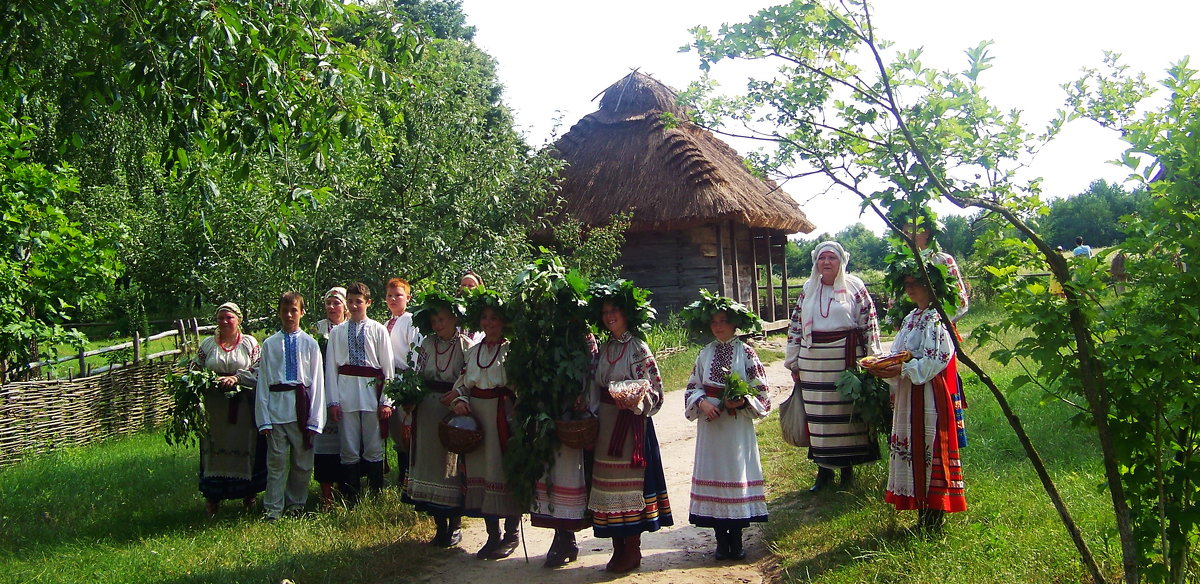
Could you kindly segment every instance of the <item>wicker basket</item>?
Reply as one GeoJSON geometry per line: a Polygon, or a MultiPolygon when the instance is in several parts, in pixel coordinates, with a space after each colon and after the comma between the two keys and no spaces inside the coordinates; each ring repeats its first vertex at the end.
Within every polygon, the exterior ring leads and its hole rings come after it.
{"type": "Polygon", "coordinates": [[[570,448],[586,450],[592,449],[599,431],[599,418],[592,417],[579,420],[561,420],[555,422],[557,437],[562,444],[570,448]]]}
{"type": "Polygon", "coordinates": [[[439,438],[444,447],[449,451],[458,454],[466,454],[477,448],[481,443],[484,437],[481,423],[472,413],[466,416],[474,420],[475,429],[471,429],[453,426],[449,423],[456,415],[452,413],[446,416],[439,422],[438,431],[439,438]]]}

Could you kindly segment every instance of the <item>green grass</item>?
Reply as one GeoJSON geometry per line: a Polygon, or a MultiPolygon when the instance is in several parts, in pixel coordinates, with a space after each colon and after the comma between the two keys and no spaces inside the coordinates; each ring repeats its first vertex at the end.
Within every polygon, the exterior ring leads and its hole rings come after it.
{"type": "MultiPolygon", "coordinates": [[[[853,487],[813,496],[805,492],[816,473],[804,450],[784,445],[777,422],[758,425],[760,449],[771,494],[771,518],[765,532],[776,557],[776,569],[784,582],[852,583],[867,582],[1082,582],[1091,581],[1016,437],[988,390],[969,372],[963,375],[970,406],[966,413],[969,443],[962,453],[969,511],[948,515],[943,535],[928,536],[912,531],[916,512],[896,512],[883,500],[887,471],[886,460],[858,467],[853,487]]],[[[1103,570],[1114,579],[1120,572],[1120,552],[1115,533],[1096,440],[1090,429],[1073,427],[1066,421],[1076,412],[1058,401],[1043,402],[1043,393],[1031,386],[1006,393],[1034,443],[1103,570]]],[[[1011,379],[1020,372],[1016,366],[1001,368],[985,359],[981,359],[1002,390],[1011,386],[1011,379]]],[[[987,318],[986,309],[972,316],[976,323],[987,318]]],[[[986,355],[988,347],[971,352],[986,355]]]]}
{"type": "Polygon", "coordinates": [[[196,484],[198,453],[195,448],[177,450],[166,445],[160,433],[138,435],[85,448],[69,449],[0,471],[0,493],[4,498],[0,513],[0,582],[276,582],[285,577],[301,582],[375,582],[404,580],[414,563],[443,552],[422,544],[433,532],[430,523],[414,514],[393,489],[355,509],[268,524],[257,519],[259,511],[245,512],[237,502],[226,502],[216,520],[206,519],[196,484]]]}

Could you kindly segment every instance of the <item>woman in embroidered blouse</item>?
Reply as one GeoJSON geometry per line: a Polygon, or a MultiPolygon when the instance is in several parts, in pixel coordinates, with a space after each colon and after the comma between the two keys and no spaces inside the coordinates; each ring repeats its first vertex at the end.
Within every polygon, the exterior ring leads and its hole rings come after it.
{"type": "Polygon", "coordinates": [[[462,316],[457,299],[435,292],[419,295],[413,314],[413,322],[425,338],[417,350],[416,372],[424,379],[428,393],[413,411],[412,444],[410,450],[409,472],[405,492],[406,500],[413,503],[417,511],[424,511],[434,517],[437,529],[431,544],[440,547],[453,547],[461,541],[461,521],[463,502],[463,478],[458,468],[458,455],[447,451],[438,437],[438,424],[450,411],[449,405],[459,394],[453,390],[454,382],[463,374],[469,341],[457,328],[462,316]]]}
{"type": "Polygon", "coordinates": [[[210,421],[209,433],[200,443],[201,454],[199,487],[206,500],[206,512],[211,518],[218,512],[220,501],[227,499],[241,499],[248,510],[254,507],[256,494],[265,490],[267,474],[265,441],[258,432],[254,417],[254,404],[256,377],[254,371],[259,361],[259,346],[254,336],[241,334],[242,313],[236,304],[228,301],[216,310],[217,334],[202,341],[192,365],[216,372],[219,389],[204,395],[204,406],[210,421]],[[239,387],[243,390],[232,398],[226,397],[226,392],[239,387]]]}
{"type": "Polygon", "coordinates": [[[818,492],[831,482],[834,469],[842,469],[842,485],[852,481],[852,466],[880,459],[878,444],[855,409],[853,401],[842,398],[834,385],[843,371],[856,366],[856,358],[880,353],[879,328],[874,305],[861,279],[846,272],[849,255],[836,241],[819,243],[812,252],[813,274],[804,285],[791,314],[785,364],[792,372],[795,388],[801,394],[811,442],[808,457],[818,465],[818,475],[809,492],[818,492]]]}
{"type": "Polygon", "coordinates": [[[606,566],[608,572],[623,573],[639,568],[641,557],[641,535],[673,524],[658,443],[651,418],[662,407],[663,389],[657,365],[647,343],[641,337],[655,314],[648,301],[648,292],[637,288],[627,281],[619,281],[610,286],[593,288],[593,307],[602,327],[609,332],[609,339],[599,346],[599,357],[590,399],[601,423],[595,445],[592,485],[588,505],[592,513],[595,538],[613,538],[614,554],[606,566]],[[646,380],[650,388],[632,403],[617,403],[609,392],[610,383],[628,380],[646,380]]]}
{"type": "MultiPolygon", "coordinates": [[[[314,478],[319,484],[321,492],[320,509],[327,511],[332,509],[334,504],[334,489],[341,477],[339,423],[327,415],[325,426],[321,433],[313,437],[314,459],[314,478]]],[[[316,322],[316,338],[322,350],[322,358],[326,357],[325,350],[330,332],[335,327],[345,321],[349,316],[346,300],[346,288],[338,286],[330,289],[324,296],[326,318],[316,322]]]]}
{"type": "Polygon", "coordinates": [[[480,422],[484,437],[479,447],[463,456],[465,481],[464,515],[485,518],[488,537],[486,543],[476,554],[477,559],[502,559],[512,554],[519,542],[519,521],[523,511],[508,489],[503,466],[503,459],[510,433],[508,422],[516,396],[508,386],[505,364],[509,343],[504,336],[507,320],[499,293],[482,288],[474,288],[468,296],[467,320],[470,328],[484,332],[483,341],[469,348],[465,355],[465,370],[453,386],[456,393],[452,408],[459,415],[473,413],[480,422]],[[504,534],[501,538],[500,518],[504,518],[504,534]]]}
{"type": "Polygon", "coordinates": [[[743,343],[736,334],[738,327],[749,331],[758,318],[742,305],[731,303],[741,311],[707,310],[701,300],[703,315],[699,320],[708,320],[708,330],[715,339],[698,353],[684,398],[685,414],[688,420],[699,420],[692,479],[689,521],[698,527],[714,529],[717,542],[716,559],[744,559],[742,532],[752,522],[766,522],[768,517],[763,476],[753,419],[765,417],[771,409],[769,389],[765,382],[765,371],[754,349],[743,343]],[[731,374],[735,374],[755,393],[738,399],[722,399],[731,374]]]}
{"type": "Polygon", "coordinates": [[[911,274],[904,278],[905,293],[918,306],[905,317],[892,345],[893,351],[907,350],[913,354],[912,360],[883,368],[868,370],[875,376],[888,379],[892,386],[893,412],[893,428],[889,440],[889,475],[885,500],[900,510],[916,509],[919,513],[918,527],[934,531],[940,530],[945,513],[966,510],[958,437],[955,431],[954,408],[952,400],[953,382],[947,375],[947,367],[954,353],[953,343],[937,312],[929,309],[933,294],[911,274]]]}

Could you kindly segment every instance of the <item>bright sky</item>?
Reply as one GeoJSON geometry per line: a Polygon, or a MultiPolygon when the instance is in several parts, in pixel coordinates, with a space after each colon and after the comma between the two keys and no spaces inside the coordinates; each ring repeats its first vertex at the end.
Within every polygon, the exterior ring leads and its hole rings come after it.
{"type": "MultiPolygon", "coordinates": [[[[964,0],[888,0],[875,2],[874,21],[880,37],[894,41],[898,50],[925,47],[924,63],[938,69],[962,70],[966,62],[963,50],[990,39],[994,67],[980,78],[993,102],[1004,109],[1020,109],[1029,128],[1040,131],[1064,99],[1060,85],[1079,77],[1081,68],[1100,66],[1104,49],[1122,53],[1124,63],[1158,81],[1170,64],[1196,51],[1194,27],[1200,22],[1200,3],[1195,0],[1143,0],[1135,4],[1105,0],[1011,0],[1001,3],[964,0]]],[[[506,102],[514,110],[519,127],[533,144],[541,144],[566,132],[579,119],[598,108],[597,94],[635,68],[679,90],[700,76],[696,54],[677,51],[691,40],[687,29],[702,23],[715,30],[723,23],[740,22],[763,7],[781,3],[754,0],[609,0],[600,3],[569,0],[462,0],[468,23],[477,27],[476,43],[497,59],[506,102]]],[[[1087,122],[1075,122],[1030,165],[1030,176],[1042,176],[1044,193],[1051,198],[1079,193],[1097,178],[1120,182],[1127,173],[1105,162],[1118,157],[1123,145],[1115,136],[1087,122]]],[[[857,198],[793,180],[785,186],[817,227],[816,233],[836,231],[859,220],[857,198]]],[[[744,64],[724,62],[715,70],[726,92],[744,88],[744,64]]],[[[878,232],[883,226],[873,216],[860,219],[878,232]]]]}

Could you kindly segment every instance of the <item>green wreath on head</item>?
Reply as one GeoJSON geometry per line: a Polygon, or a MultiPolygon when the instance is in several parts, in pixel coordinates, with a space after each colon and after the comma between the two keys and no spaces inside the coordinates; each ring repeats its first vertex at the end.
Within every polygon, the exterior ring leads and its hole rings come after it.
{"type": "Polygon", "coordinates": [[[593,283],[588,292],[591,298],[589,302],[590,317],[599,329],[608,332],[602,318],[603,305],[607,302],[620,309],[626,318],[629,332],[638,337],[644,339],[656,317],[656,311],[650,303],[651,291],[635,286],[631,280],[619,279],[608,283],[593,283]]]}
{"type": "MultiPolygon", "coordinates": [[[[905,279],[910,276],[923,283],[923,280],[917,260],[908,246],[893,240],[891,248],[886,258],[888,263],[885,272],[885,290],[895,301],[887,319],[896,323],[916,307],[907,297],[905,290],[905,279]]],[[[950,314],[954,313],[959,299],[958,294],[951,287],[951,279],[947,266],[926,261],[926,265],[935,294],[942,304],[944,311],[950,314]]]]}
{"type": "Polygon", "coordinates": [[[465,313],[465,308],[462,300],[436,290],[428,290],[417,295],[414,306],[412,307],[413,323],[423,335],[428,336],[435,334],[432,324],[432,316],[442,310],[449,310],[452,315],[462,323],[465,313]]]}
{"type": "Polygon", "coordinates": [[[722,312],[727,314],[730,322],[734,325],[735,329],[740,330],[744,333],[758,334],[762,332],[761,320],[745,305],[730,298],[711,293],[705,289],[700,290],[701,299],[693,302],[680,311],[680,316],[685,322],[685,326],[692,335],[699,337],[712,337],[710,322],[715,314],[722,312]]]}
{"type": "Polygon", "coordinates": [[[470,330],[481,331],[480,322],[484,311],[489,308],[493,309],[497,314],[503,318],[506,324],[505,329],[509,329],[510,316],[507,312],[505,300],[499,292],[481,286],[468,290],[464,300],[466,305],[465,316],[465,323],[470,330]]]}

